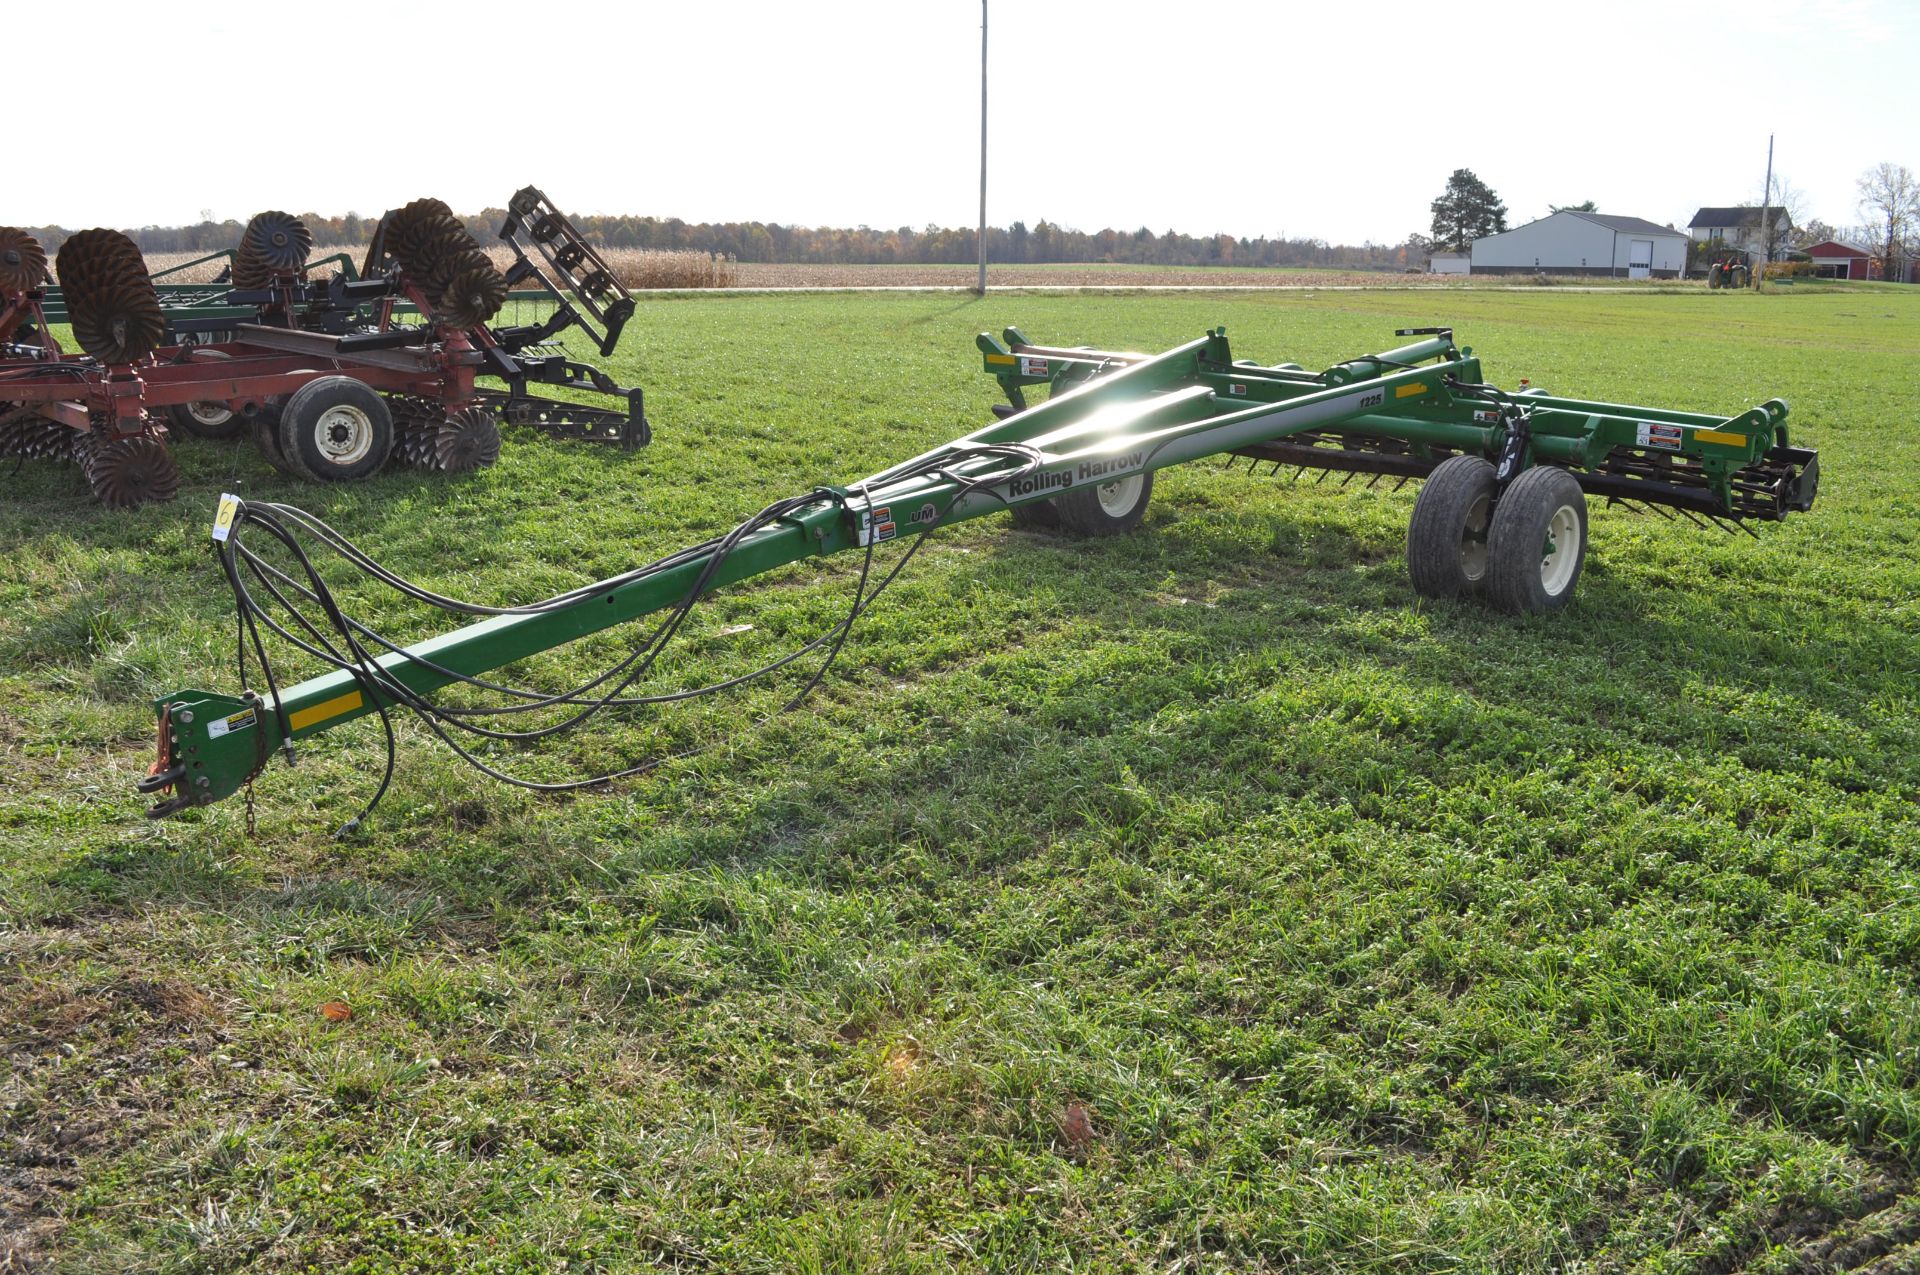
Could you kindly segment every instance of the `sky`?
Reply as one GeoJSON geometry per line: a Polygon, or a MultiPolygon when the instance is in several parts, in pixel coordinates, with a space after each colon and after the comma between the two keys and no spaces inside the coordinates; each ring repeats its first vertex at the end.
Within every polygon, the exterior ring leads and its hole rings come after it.
{"type": "MultiPolygon", "coordinates": [[[[571,0],[562,5],[333,0],[325,5],[75,3],[60,8],[62,29],[89,32],[84,82],[65,58],[36,65],[62,140],[7,168],[0,219],[20,224],[143,226],[246,217],[264,208],[373,215],[424,194],[473,212],[532,182],[568,211],[833,226],[974,225],[979,212],[980,6],[977,0],[650,3],[571,0]]],[[[1455,168],[1471,168],[1503,197],[1514,225],[1570,202],[1684,227],[1698,205],[1759,202],[1772,132],[1776,167],[1803,194],[1805,214],[1842,226],[1857,222],[1855,178],[1880,161],[1920,167],[1920,0],[1753,0],[1709,10],[1635,0],[1471,4],[1179,3],[990,0],[988,221],[1071,226],[1394,243],[1430,223],[1429,204],[1455,168]]]]}

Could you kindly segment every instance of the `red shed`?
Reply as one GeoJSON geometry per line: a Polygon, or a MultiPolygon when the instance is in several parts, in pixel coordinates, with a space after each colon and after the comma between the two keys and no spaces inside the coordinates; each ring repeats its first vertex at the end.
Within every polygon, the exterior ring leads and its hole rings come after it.
{"type": "Polygon", "coordinates": [[[1821,277],[1841,279],[1866,280],[1877,276],[1877,264],[1870,252],[1857,246],[1829,240],[1805,249],[1818,268],[1816,273],[1821,277]]]}

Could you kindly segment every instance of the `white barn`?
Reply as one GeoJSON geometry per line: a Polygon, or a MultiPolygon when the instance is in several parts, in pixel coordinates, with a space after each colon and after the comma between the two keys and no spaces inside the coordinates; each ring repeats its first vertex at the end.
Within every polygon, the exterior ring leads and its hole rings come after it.
{"type": "Polygon", "coordinates": [[[1502,233],[1476,239],[1471,246],[1472,274],[1539,273],[1637,278],[1676,278],[1685,273],[1688,233],[1633,217],[1569,211],[1561,211],[1502,233]]]}

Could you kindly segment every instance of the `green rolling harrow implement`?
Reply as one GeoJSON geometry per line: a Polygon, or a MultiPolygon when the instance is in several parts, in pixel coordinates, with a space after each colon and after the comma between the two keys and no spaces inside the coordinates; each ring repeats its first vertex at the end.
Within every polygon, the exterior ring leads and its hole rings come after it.
{"type": "Polygon", "coordinates": [[[490,741],[528,741],[583,724],[605,710],[655,707],[733,688],[814,655],[811,674],[785,706],[797,705],[826,674],[852,627],[936,528],[1006,510],[1018,523],[1089,535],[1119,534],[1139,524],[1160,468],[1219,455],[1298,468],[1425,480],[1411,516],[1406,553],[1413,589],[1431,598],[1478,596],[1505,612],[1552,612],[1572,598],[1587,548],[1587,496],[1645,506],[1732,530],[1810,508],[1818,482],[1817,454],[1788,444],[1786,403],[1777,400],[1725,417],[1502,390],[1486,381],[1479,361],[1444,328],[1401,331],[1413,343],[1313,371],[1235,361],[1222,328],[1159,355],[1035,346],[1015,330],[977,344],[1010,399],[995,423],[843,488],[824,487],[771,504],[723,535],[620,575],[524,606],[490,607],[443,597],[380,566],[329,526],[293,507],[223,498],[213,533],[239,616],[243,688],[250,650],[265,686],[230,695],[188,689],[157,699],[157,758],[141,791],[162,796],[155,817],[211,803],[247,787],[277,751],[292,760],[296,743],[370,713],[387,722],[388,776],[393,766],[391,712],[405,709],[481,771],[541,791],[583,787],[646,772],[664,759],[644,759],[616,773],[552,785],[507,775],[482,754],[490,741]],[[647,692],[645,685],[699,600],[712,591],[802,560],[849,550],[866,556],[841,622],[775,662],[708,687],[647,692]],[[348,614],[309,557],[302,539],[418,602],[478,621],[405,647],[348,614]],[[482,675],[586,635],[650,616],[656,619],[611,666],[571,689],[502,684],[482,675]],[[282,688],[267,652],[276,635],[327,670],[282,688]],[[455,685],[498,701],[485,709],[437,702],[434,693],[455,685]],[[874,556],[889,541],[904,542],[882,572],[874,556]],[[1024,391],[1044,384],[1048,399],[1029,406],[1024,391]],[[536,715],[526,730],[503,729],[518,714],[536,715]]]}

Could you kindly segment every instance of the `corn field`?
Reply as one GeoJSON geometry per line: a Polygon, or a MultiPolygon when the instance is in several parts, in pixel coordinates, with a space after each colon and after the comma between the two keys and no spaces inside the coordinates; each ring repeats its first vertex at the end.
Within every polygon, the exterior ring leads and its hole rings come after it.
{"type": "MultiPolygon", "coordinates": [[[[735,260],[700,252],[682,252],[629,249],[607,249],[602,254],[623,285],[631,289],[686,289],[730,287],[736,282],[737,268],[735,260]]],[[[226,263],[220,258],[166,276],[165,283],[212,283],[226,263]]],[[[145,254],[149,271],[159,272],[193,261],[201,254],[186,252],[145,254]]],[[[315,262],[344,252],[357,263],[365,257],[365,245],[316,245],[310,256],[315,262]]],[[[484,250],[503,271],[513,261],[511,252],[503,245],[487,245],[484,250]]]]}

